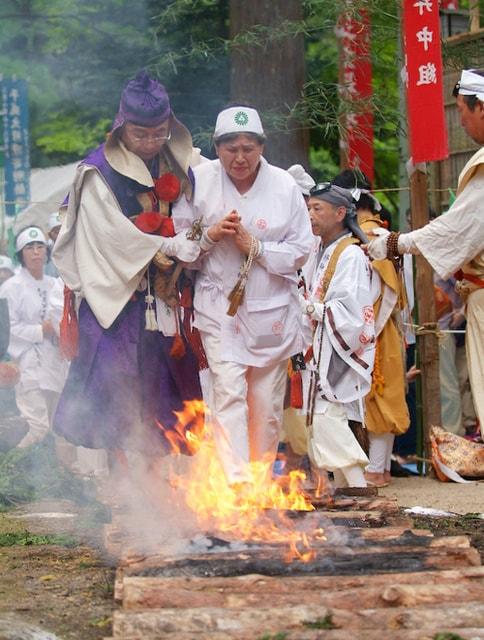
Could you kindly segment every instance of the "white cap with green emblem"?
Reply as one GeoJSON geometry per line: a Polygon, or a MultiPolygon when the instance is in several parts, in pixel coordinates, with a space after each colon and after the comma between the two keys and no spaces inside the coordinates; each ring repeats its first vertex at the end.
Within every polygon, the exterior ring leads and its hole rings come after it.
{"type": "Polygon", "coordinates": [[[32,226],[27,228],[20,232],[16,239],[16,252],[21,251],[27,244],[35,242],[47,244],[47,241],[42,231],[37,227],[32,226]]]}
{"type": "Polygon", "coordinates": [[[263,136],[264,132],[258,112],[253,108],[241,106],[236,106],[227,108],[220,112],[217,118],[214,134],[215,139],[227,134],[242,133],[253,133],[263,136]]]}

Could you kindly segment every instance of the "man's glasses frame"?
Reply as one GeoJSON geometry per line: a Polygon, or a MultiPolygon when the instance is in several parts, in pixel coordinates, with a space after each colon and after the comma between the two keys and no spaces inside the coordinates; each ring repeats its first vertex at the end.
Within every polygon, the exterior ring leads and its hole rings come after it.
{"type": "Polygon", "coordinates": [[[171,130],[167,135],[159,136],[146,135],[140,136],[130,132],[128,135],[136,142],[141,143],[150,141],[159,142],[166,141],[170,141],[172,133],[171,134],[171,130]]]}

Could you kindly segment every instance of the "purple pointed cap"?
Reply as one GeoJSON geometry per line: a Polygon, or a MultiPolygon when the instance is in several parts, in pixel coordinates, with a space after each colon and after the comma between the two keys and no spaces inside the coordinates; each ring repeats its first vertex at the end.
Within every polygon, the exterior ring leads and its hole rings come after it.
{"type": "Polygon", "coordinates": [[[157,126],[168,119],[171,114],[171,109],[168,95],[164,86],[157,81],[149,77],[146,71],[143,70],[138,72],[137,76],[128,82],[122,92],[118,113],[114,122],[112,130],[119,128],[127,121],[133,122],[141,126],[152,127],[157,126]]]}

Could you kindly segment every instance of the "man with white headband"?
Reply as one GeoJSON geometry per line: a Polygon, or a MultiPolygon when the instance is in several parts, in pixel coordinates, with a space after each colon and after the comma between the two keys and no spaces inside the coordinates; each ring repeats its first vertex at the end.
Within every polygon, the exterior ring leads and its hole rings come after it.
{"type": "Polygon", "coordinates": [[[312,241],[306,204],[297,185],[287,172],[268,163],[263,156],[265,136],[258,112],[250,107],[236,104],[221,111],[216,120],[214,142],[218,159],[195,167],[194,172],[197,186],[193,201],[183,199],[173,208],[176,230],[188,229],[195,219],[201,218],[203,227],[202,250],[195,288],[195,325],[200,331],[210,370],[212,392],[209,400],[217,447],[228,482],[236,488],[251,479],[249,462],[266,461],[269,471],[276,456],[282,415],[288,358],[304,349],[297,299],[297,271],[307,259],[312,241]]]}
{"type": "Polygon", "coordinates": [[[10,319],[10,336],[8,354],[20,370],[20,379],[15,389],[16,402],[21,415],[28,423],[30,429],[17,446],[24,448],[41,441],[50,430],[54,413],[67,371],[67,364],[61,360],[58,349],[59,324],[61,312],[60,303],[55,312],[53,303],[56,292],[56,279],[44,273],[47,251],[47,240],[40,227],[30,226],[19,232],[16,238],[16,254],[21,266],[20,271],[4,283],[0,288],[0,298],[7,299],[10,319]]]}
{"type": "MultiPolygon", "coordinates": [[[[467,300],[466,311],[467,320],[466,347],[470,380],[474,403],[481,428],[481,434],[484,435],[484,147],[481,147],[470,159],[460,173],[456,200],[446,213],[438,217],[422,228],[403,234],[393,233],[381,235],[368,244],[368,252],[374,259],[391,258],[407,253],[422,254],[443,280],[455,274],[458,280],[458,293],[467,300]]],[[[453,91],[462,126],[468,135],[479,145],[484,145],[484,70],[464,70],[453,91]]]]}

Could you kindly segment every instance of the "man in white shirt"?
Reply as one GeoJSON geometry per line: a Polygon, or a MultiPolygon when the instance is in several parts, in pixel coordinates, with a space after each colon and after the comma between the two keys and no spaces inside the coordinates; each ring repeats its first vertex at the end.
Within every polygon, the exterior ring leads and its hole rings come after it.
{"type": "Polygon", "coordinates": [[[255,109],[244,106],[234,106],[223,110],[217,117],[214,139],[218,159],[194,167],[196,188],[193,200],[181,199],[174,208],[173,215],[177,231],[190,228],[194,220],[201,218],[204,229],[201,244],[203,254],[199,260],[194,302],[196,326],[200,331],[211,374],[211,396],[208,400],[214,425],[215,440],[228,482],[233,485],[250,481],[250,462],[265,460],[269,470],[276,455],[282,418],[288,358],[302,350],[304,345],[298,304],[297,271],[307,259],[312,241],[306,205],[298,187],[286,171],[268,164],[263,156],[265,137],[259,115],[255,109]]]}
{"type": "MultiPolygon", "coordinates": [[[[458,291],[462,298],[466,300],[466,315],[467,319],[466,344],[470,380],[474,403],[479,420],[482,434],[484,433],[484,223],[483,197],[484,193],[484,147],[481,147],[470,159],[459,176],[457,198],[448,211],[421,228],[404,234],[393,233],[380,235],[369,243],[368,252],[374,259],[391,258],[408,253],[423,255],[442,279],[446,279],[455,274],[459,280],[458,291]]],[[[484,70],[464,70],[454,90],[462,127],[477,144],[484,145],[484,70]]]]}

